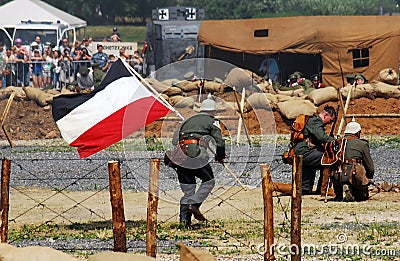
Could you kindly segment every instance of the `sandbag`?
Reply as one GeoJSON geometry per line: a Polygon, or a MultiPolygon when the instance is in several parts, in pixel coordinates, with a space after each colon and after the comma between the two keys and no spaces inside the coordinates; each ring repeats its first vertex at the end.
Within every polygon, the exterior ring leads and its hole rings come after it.
{"type": "Polygon", "coordinates": [[[304,95],[300,97],[293,97],[285,95],[277,94],[275,95],[277,102],[277,103],[286,101],[297,100],[304,100],[309,96],[305,95],[304,95]]]}
{"type": "Polygon", "coordinates": [[[391,68],[386,68],[382,70],[379,73],[378,77],[378,81],[380,81],[389,84],[394,85],[398,85],[398,75],[396,71],[391,68]]]}
{"type": "Polygon", "coordinates": [[[311,101],[307,100],[290,100],[292,101],[279,102],[277,105],[279,109],[280,113],[288,119],[295,119],[299,114],[312,115],[317,112],[317,108],[311,101]]]}
{"type": "Polygon", "coordinates": [[[26,94],[27,99],[36,101],[38,98],[39,94],[43,92],[43,91],[37,88],[29,87],[22,87],[22,88],[26,94]]]}
{"type": "Polygon", "coordinates": [[[178,103],[183,99],[185,98],[184,96],[180,95],[177,95],[169,97],[169,103],[173,106],[174,106],[178,103]]]}
{"type": "Polygon", "coordinates": [[[53,89],[49,89],[45,90],[45,92],[53,95],[59,95],[60,93],[60,91],[53,89]]]}
{"type": "Polygon", "coordinates": [[[271,110],[271,109],[275,104],[276,106],[276,98],[274,95],[270,94],[267,97],[266,93],[253,93],[248,97],[247,102],[254,108],[271,110]],[[270,100],[273,96],[274,99],[275,97],[275,102],[273,102],[270,100]],[[270,97],[271,98],[269,99],[268,97],[270,97]]]}
{"type": "Polygon", "coordinates": [[[233,87],[240,88],[240,89],[244,87],[252,86],[253,82],[252,83],[252,79],[245,70],[238,68],[233,68],[228,74],[224,82],[228,85],[233,87]]]}
{"type": "Polygon", "coordinates": [[[63,95],[76,93],[68,89],[64,86],[61,90],[61,94],[63,95]]]}
{"type": "Polygon", "coordinates": [[[360,84],[355,87],[353,86],[346,86],[340,89],[343,98],[347,98],[348,93],[351,87],[352,88],[353,88],[351,95],[351,99],[358,99],[363,97],[371,99],[374,99],[375,95],[373,86],[371,84],[367,83],[368,84],[360,84]]]}
{"type": "Polygon", "coordinates": [[[178,79],[167,79],[160,82],[163,84],[169,86],[173,86],[178,87],[177,84],[178,83],[181,81],[178,79]]]}
{"type": "Polygon", "coordinates": [[[204,90],[208,92],[214,92],[223,93],[226,85],[224,84],[219,83],[212,81],[205,81],[204,86],[204,90]]]}
{"type": "Polygon", "coordinates": [[[269,81],[265,81],[265,80],[257,84],[260,89],[261,90],[265,93],[269,93],[276,94],[276,93],[273,87],[270,83],[269,81]]]}
{"type": "Polygon", "coordinates": [[[400,86],[395,86],[385,83],[378,81],[374,81],[370,84],[373,86],[375,93],[375,97],[386,98],[400,98],[400,86]]]}
{"type": "Polygon", "coordinates": [[[200,81],[184,81],[179,84],[182,86],[182,90],[185,92],[190,92],[196,90],[200,89],[199,88],[200,81]]]}
{"type": "Polygon", "coordinates": [[[178,88],[179,87],[175,87],[171,86],[173,87],[169,87],[162,92],[160,93],[165,94],[170,97],[171,96],[180,95],[184,94],[183,93],[182,89],[178,88]]]}
{"type": "Polygon", "coordinates": [[[49,247],[39,246],[17,247],[4,243],[0,243],[0,260],[9,261],[18,261],[22,260],[27,261],[38,261],[36,260],[45,261],[55,261],[53,260],[62,261],[75,261],[80,260],[67,254],[61,251],[56,250],[49,247]]]}
{"type": "Polygon", "coordinates": [[[194,106],[194,98],[190,97],[185,97],[182,99],[174,105],[175,108],[179,108],[192,107],[194,106]]]}
{"type": "Polygon", "coordinates": [[[304,96],[305,92],[303,88],[299,88],[299,89],[283,91],[277,91],[277,94],[284,95],[292,97],[299,97],[304,96]]]}
{"type": "Polygon", "coordinates": [[[178,244],[180,251],[180,260],[183,261],[192,261],[196,260],[207,261],[215,261],[216,259],[208,252],[206,252],[202,250],[196,249],[192,247],[189,247],[180,242],[178,244]]]}
{"type": "Polygon", "coordinates": [[[338,93],[335,87],[330,86],[324,88],[316,89],[310,93],[308,95],[308,99],[316,105],[318,106],[327,102],[333,102],[338,101],[338,93]]]}
{"type": "Polygon", "coordinates": [[[158,81],[157,79],[153,78],[145,78],[145,81],[153,87],[157,92],[162,93],[167,89],[168,89],[169,85],[164,84],[158,81]]]}
{"type": "Polygon", "coordinates": [[[8,99],[11,93],[11,92],[15,92],[14,100],[17,101],[25,100],[26,98],[26,94],[24,90],[20,87],[9,86],[7,87],[1,91],[1,96],[0,94],[1,99],[8,99]]]}
{"type": "Polygon", "coordinates": [[[43,107],[49,104],[52,104],[54,95],[42,91],[38,96],[36,100],[34,100],[37,104],[43,107]]]}
{"type": "Polygon", "coordinates": [[[104,252],[96,253],[88,258],[88,261],[153,261],[157,259],[148,256],[137,254],[129,253],[113,252],[108,251],[104,252]]]}

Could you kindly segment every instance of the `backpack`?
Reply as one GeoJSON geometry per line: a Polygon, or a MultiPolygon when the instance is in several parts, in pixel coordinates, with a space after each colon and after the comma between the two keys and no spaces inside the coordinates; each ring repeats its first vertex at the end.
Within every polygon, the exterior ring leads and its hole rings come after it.
{"type": "Polygon", "coordinates": [[[286,164],[293,164],[294,150],[296,144],[302,141],[304,141],[305,137],[304,136],[303,131],[307,122],[309,118],[309,115],[301,114],[296,117],[296,118],[292,124],[291,129],[291,135],[290,139],[289,150],[284,152],[282,156],[282,161],[286,164]]]}

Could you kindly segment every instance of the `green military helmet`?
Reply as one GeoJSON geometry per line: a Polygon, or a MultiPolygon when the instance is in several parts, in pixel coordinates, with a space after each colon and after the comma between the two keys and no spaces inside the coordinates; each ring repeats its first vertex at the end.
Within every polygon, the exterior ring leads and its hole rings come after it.
{"type": "Polygon", "coordinates": [[[203,101],[200,108],[200,111],[215,111],[216,109],[216,103],[212,98],[211,94],[209,94],[206,100],[203,101]]]}
{"type": "Polygon", "coordinates": [[[289,76],[289,80],[294,80],[298,78],[300,78],[295,74],[290,74],[289,76]]]}
{"type": "Polygon", "coordinates": [[[310,78],[312,81],[319,81],[319,75],[317,74],[312,75],[310,78]]]}
{"type": "Polygon", "coordinates": [[[354,79],[355,78],[355,74],[346,74],[345,78],[348,79],[354,79]]]}
{"type": "Polygon", "coordinates": [[[365,81],[366,81],[366,79],[362,74],[358,73],[357,73],[354,78],[354,79],[358,80],[356,79],[361,79],[365,81]]]}
{"type": "Polygon", "coordinates": [[[292,74],[298,77],[296,78],[302,78],[303,76],[303,74],[301,72],[297,71],[296,71],[292,74]]]}

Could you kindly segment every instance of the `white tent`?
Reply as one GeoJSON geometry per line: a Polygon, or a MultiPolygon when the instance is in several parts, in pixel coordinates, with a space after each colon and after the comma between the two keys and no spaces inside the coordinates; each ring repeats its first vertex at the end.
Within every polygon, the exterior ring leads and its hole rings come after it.
{"type": "Polygon", "coordinates": [[[63,24],[78,28],[83,27],[87,25],[86,21],[71,15],[44,2],[39,0],[15,0],[0,6],[0,27],[13,28],[22,21],[27,21],[29,20],[37,22],[51,22],[55,23],[58,21],[63,24]]]}

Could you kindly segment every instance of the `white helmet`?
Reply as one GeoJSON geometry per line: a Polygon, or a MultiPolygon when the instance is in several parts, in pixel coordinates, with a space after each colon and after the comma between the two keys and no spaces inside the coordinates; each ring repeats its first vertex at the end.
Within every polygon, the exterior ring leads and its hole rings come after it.
{"type": "Polygon", "coordinates": [[[361,125],[355,121],[355,118],[353,117],[352,121],[347,124],[344,132],[346,134],[355,134],[359,132],[360,130],[361,132],[361,125]]]}
{"type": "Polygon", "coordinates": [[[212,98],[211,94],[209,94],[206,100],[203,101],[200,108],[200,111],[215,111],[216,109],[216,104],[215,102],[212,98]]]}

